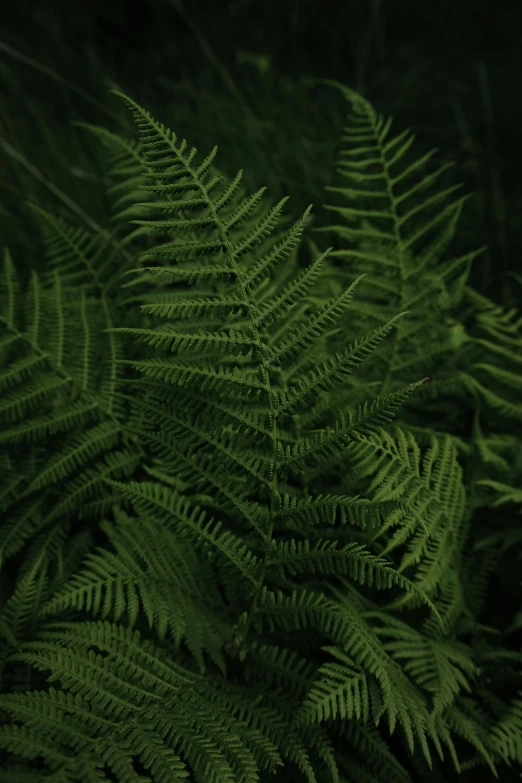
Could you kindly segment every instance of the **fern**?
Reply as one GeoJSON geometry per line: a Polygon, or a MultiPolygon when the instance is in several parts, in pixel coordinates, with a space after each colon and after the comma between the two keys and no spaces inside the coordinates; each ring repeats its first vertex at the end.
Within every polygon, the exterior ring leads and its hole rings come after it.
{"type": "Polygon", "coordinates": [[[0,273],[0,420],[2,585],[9,596],[0,606],[2,776],[4,780],[123,781],[340,781],[442,779],[449,766],[461,773],[484,764],[497,777],[502,765],[520,764],[520,654],[508,648],[518,620],[500,631],[480,622],[491,574],[520,541],[512,524],[503,551],[483,516],[494,506],[519,503],[516,422],[521,323],[465,285],[475,252],[441,263],[465,200],[446,187],[412,208],[406,202],[436,183],[424,157],[410,167],[404,158],[412,139],[386,140],[389,127],[361,97],[345,89],[355,108],[348,165],[341,170],[357,185],[341,192],[358,205],[336,210],[349,223],[334,232],[351,246],[321,252],[303,269],[298,254],[311,209],[291,226],[283,213],[285,202],[269,203],[263,189],[247,194],[238,175],[229,181],[215,167],[216,149],[203,159],[131,98],[120,96],[137,122],[138,141],[84,125],[110,151],[108,194],[114,208],[109,231],[94,236],[37,206],[32,208],[46,247],[47,266],[23,287],[8,251],[0,273]],[[470,433],[455,427],[449,393],[474,411],[470,433]],[[444,382],[431,382],[435,356],[444,382]],[[413,171],[422,175],[416,187],[405,184],[413,171]],[[505,683],[497,679],[500,661],[505,667],[505,683]]]}

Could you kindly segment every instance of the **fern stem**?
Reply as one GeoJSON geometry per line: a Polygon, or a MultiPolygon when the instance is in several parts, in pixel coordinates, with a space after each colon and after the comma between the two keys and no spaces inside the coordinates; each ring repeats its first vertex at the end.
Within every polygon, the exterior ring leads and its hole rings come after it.
{"type": "Polygon", "coordinates": [[[268,367],[263,345],[241,274],[234,255],[233,248],[226,231],[219,218],[218,214],[205,186],[194,177],[202,191],[209,205],[216,224],[220,229],[230,259],[238,280],[243,300],[247,308],[253,334],[259,350],[270,410],[270,419],[272,426],[272,457],[270,491],[270,512],[267,530],[264,540],[264,555],[260,575],[256,585],[254,596],[250,607],[242,624],[238,623],[239,645],[232,652],[232,658],[241,651],[246,650],[246,641],[256,609],[260,593],[263,586],[267,567],[274,525],[275,507],[275,497],[277,490],[277,415],[275,409],[272,386],[270,380],[268,367]]]}

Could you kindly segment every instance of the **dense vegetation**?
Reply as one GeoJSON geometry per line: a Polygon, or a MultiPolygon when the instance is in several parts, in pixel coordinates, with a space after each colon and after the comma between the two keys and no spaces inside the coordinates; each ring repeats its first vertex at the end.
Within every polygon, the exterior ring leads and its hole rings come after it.
{"type": "MultiPolygon", "coordinates": [[[[258,122],[254,113],[233,114],[222,99],[185,84],[174,103],[175,126],[120,90],[91,114],[68,129],[42,122],[36,100],[25,107],[45,130],[4,118],[2,143],[9,195],[0,222],[5,248],[0,266],[0,612],[2,780],[103,781],[463,781],[477,775],[518,781],[522,772],[521,450],[522,318],[504,290],[485,285],[491,248],[476,244],[471,199],[458,185],[447,153],[429,149],[355,90],[338,83],[287,80],[289,117],[311,91],[331,115],[329,127],[309,126],[296,145],[291,123],[258,122]],[[216,120],[202,121],[200,135],[225,138],[223,155],[210,145],[199,153],[168,128],[191,124],[184,94],[216,120]],[[343,107],[344,131],[334,117],[343,107]],[[312,193],[319,206],[301,202],[312,193]]],[[[270,60],[250,59],[270,79],[270,60]]],[[[14,97],[17,77],[3,70],[14,97]]],[[[8,58],[18,51],[3,43],[8,58]]]]}

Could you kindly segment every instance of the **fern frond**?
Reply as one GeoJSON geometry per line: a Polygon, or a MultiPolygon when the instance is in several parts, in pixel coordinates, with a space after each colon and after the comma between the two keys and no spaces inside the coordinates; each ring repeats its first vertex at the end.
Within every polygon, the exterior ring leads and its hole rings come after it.
{"type": "Polygon", "coordinates": [[[85,768],[103,762],[114,773],[127,780],[135,757],[160,781],[187,779],[185,758],[199,779],[220,783],[232,783],[238,776],[253,781],[256,768],[280,766],[282,759],[272,738],[274,734],[286,755],[307,761],[306,751],[296,732],[288,730],[275,709],[265,706],[246,687],[224,685],[219,680],[201,676],[173,663],[171,657],[134,631],[108,622],[56,624],[41,632],[37,641],[25,643],[11,659],[24,661],[39,670],[51,670],[50,682],[60,679],[61,691],[52,687],[46,692],[0,695],[0,707],[11,714],[15,721],[30,721],[25,727],[16,724],[0,729],[0,746],[26,758],[42,756],[51,771],[67,773],[70,779],[81,781],[85,768]],[[63,748],[72,745],[75,749],[75,756],[64,755],[63,748]]]}
{"type": "Polygon", "coordinates": [[[219,619],[226,613],[210,575],[210,564],[200,563],[190,545],[160,526],[131,518],[120,512],[118,528],[107,523],[101,526],[116,550],[113,554],[104,548],[86,558],[83,570],[73,576],[40,611],[40,618],[67,609],[87,610],[95,615],[118,622],[124,614],[128,619],[129,627],[135,627],[140,609],[146,617],[149,627],[154,629],[159,640],[163,641],[168,634],[178,652],[183,639],[203,672],[206,668],[201,653],[204,648],[225,674],[225,666],[220,644],[228,629],[227,624],[219,619]]]}

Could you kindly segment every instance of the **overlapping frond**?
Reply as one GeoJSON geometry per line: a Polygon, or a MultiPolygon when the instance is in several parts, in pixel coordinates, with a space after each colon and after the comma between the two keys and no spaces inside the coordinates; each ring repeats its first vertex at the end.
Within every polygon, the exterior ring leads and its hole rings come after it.
{"type": "Polygon", "coordinates": [[[486,768],[491,775],[522,762],[520,658],[507,637],[520,631],[519,617],[502,631],[483,618],[492,571],[519,546],[520,320],[467,287],[467,275],[476,252],[443,260],[465,200],[442,181],[447,165],[430,170],[431,153],[415,160],[407,157],[414,138],[407,132],[392,139],[387,122],[359,95],[343,87],[353,109],[339,171],[348,186],[329,189],[346,199],[333,230],[342,246],[316,253],[306,269],[296,263],[310,208],[294,223],[284,212],[286,199],[271,204],[263,188],[248,194],[240,172],[229,181],[216,166],[216,148],[204,158],[129,97],[120,95],[135,119],[140,138],[134,142],[95,126],[84,126],[109,150],[108,195],[113,207],[111,230],[92,233],[33,206],[46,246],[46,267],[24,286],[7,252],[0,273],[0,587],[9,597],[0,601],[0,777],[10,781],[43,778],[70,783],[194,781],[198,783],[257,783],[274,778],[305,783],[442,780],[445,772],[486,768]],[[505,526],[493,532],[484,512],[509,507],[505,526]],[[458,420],[472,406],[468,431],[458,420]]]}

